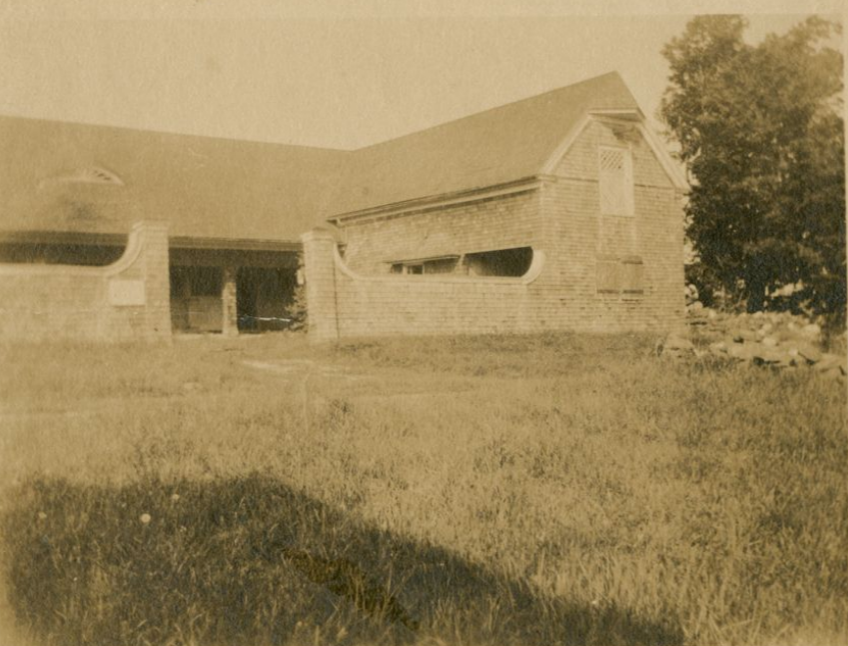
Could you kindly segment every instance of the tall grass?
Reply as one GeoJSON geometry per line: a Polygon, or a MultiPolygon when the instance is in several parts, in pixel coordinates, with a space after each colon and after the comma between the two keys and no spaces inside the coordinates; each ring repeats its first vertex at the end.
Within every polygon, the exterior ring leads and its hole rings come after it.
{"type": "Polygon", "coordinates": [[[359,342],[314,351],[292,335],[246,341],[177,343],[171,348],[10,349],[7,355],[17,377],[0,376],[4,401],[4,553],[9,598],[24,628],[55,643],[270,643],[341,642],[766,644],[848,642],[848,494],[843,468],[848,461],[844,386],[803,371],[785,373],[719,363],[669,363],[652,356],[649,337],[541,335],[359,342]],[[370,589],[374,604],[345,591],[370,589]],[[286,368],[262,371],[244,361],[286,368]]]}
{"type": "Polygon", "coordinates": [[[472,642],[588,643],[597,632],[620,643],[672,643],[678,636],[662,626],[648,625],[614,608],[580,608],[556,598],[541,596],[528,585],[432,545],[398,538],[357,521],[268,477],[249,476],[206,483],[147,481],[117,488],[73,485],[63,480],[39,480],[26,484],[27,504],[8,517],[13,556],[9,582],[20,620],[50,642],[84,644],[207,643],[245,644],[318,643],[405,643],[430,639],[472,642]]]}

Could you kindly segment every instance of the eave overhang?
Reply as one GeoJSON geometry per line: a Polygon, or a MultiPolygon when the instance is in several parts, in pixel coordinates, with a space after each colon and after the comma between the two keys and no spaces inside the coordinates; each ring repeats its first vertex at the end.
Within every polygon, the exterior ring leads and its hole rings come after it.
{"type": "MultiPolygon", "coordinates": [[[[0,244],[40,244],[94,246],[126,246],[128,234],[49,231],[32,230],[30,231],[16,231],[0,232],[0,244]]],[[[299,252],[302,246],[300,242],[259,239],[200,237],[187,236],[169,236],[169,247],[173,249],[199,249],[274,252],[299,252]]]]}
{"type": "Polygon", "coordinates": [[[359,222],[366,220],[391,218],[411,213],[465,203],[480,201],[497,197],[534,191],[541,187],[543,181],[537,176],[530,176],[511,182],[486,187],[482,187],[450,193],[422,197],[340,214],[329,217],[327,221],[337,226],[341,227],[354,221],[359,222]]]}

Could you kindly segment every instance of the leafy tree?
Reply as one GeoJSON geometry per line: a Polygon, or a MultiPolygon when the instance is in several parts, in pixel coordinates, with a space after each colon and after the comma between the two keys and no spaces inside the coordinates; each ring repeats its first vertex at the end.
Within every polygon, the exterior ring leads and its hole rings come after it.
{"type": "Polygon", "coordinates": [[[742,39],[747,23],[741,16],[700,16],[689,22],[682,36],[672,39],[662,50],[672,70],[659,112],[680,146],[679,157],[686,165],[692,185],[686,210],[687,232],[701,263],[694,272],[702,283],[699,288],[721,286],[731,297],[744,299],[750,312],[772,307],[795,307],[803,300],[816,314],[828,314],[841,323],[844,319],[846,300],[844,138],[841,97],[843,55],[827,44],[833,35],[842,33],[839,26],[816,17],[809,18],[783,35],[770,35],[756,47],[742,39]],[[769,302],[769,295],[781,286],[801,283],[791,303],[769,302]]]}

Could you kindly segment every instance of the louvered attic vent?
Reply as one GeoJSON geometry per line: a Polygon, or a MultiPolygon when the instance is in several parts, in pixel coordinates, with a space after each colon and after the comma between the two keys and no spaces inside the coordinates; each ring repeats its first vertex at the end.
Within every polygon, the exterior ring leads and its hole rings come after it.
{"type": "Polygon", "coordinates": [[[624,150],[607,148],[601,148],[600,153],[600,165],[602,171],[624,171],[624,150]]]}
{"type": "Polygon", "coordinates": [[[634,212],[633,179],[632,170],[632,159],[630,151],[626,149],[610,147],[600,147],[599,152],[599,179],[601,214],[617,216],[632,216],[634,212]]]}

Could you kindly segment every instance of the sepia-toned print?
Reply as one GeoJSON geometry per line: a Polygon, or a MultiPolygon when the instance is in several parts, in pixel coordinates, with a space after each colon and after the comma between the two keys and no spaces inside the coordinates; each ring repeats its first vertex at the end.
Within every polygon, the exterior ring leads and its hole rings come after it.
{"type": "Polygon", "coordinates": [[[25,646],[370,644],[787,645],[848,643],[848,493],[845,174],[842,23],[838,5],[787,12],[567,15],[549,6],[437,7],[298,8],[256,2],[240,10],[208,0],[167,8],[141,1],[117,8],[81,1],[51,9],[12,5],[0,18],[0,641],[25,646]]]}

